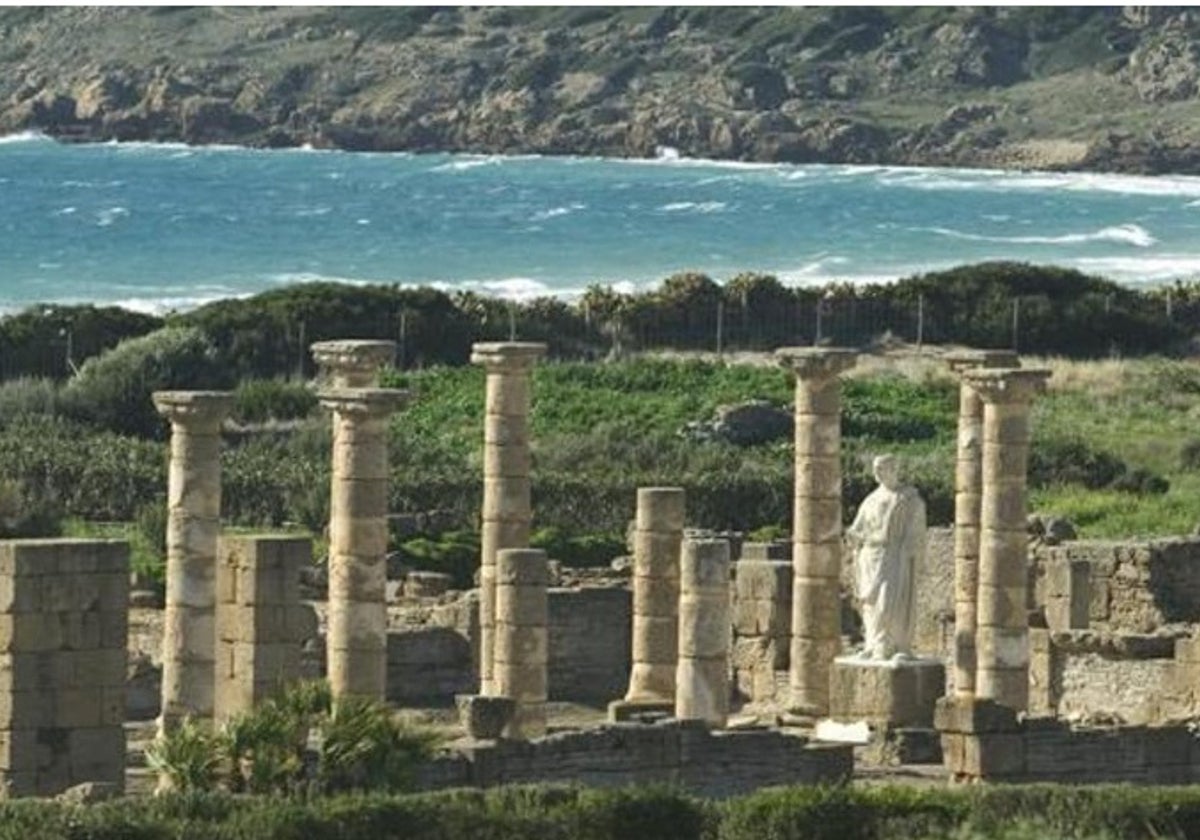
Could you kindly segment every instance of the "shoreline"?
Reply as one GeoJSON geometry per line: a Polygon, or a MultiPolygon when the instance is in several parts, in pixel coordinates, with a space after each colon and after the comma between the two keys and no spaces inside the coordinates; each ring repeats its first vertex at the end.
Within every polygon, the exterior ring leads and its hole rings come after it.
{"type": "Polygon", "coordinates": [[[396,155],[419,156],[450,155],[481,158],[598,160],[642,164],[705,165],[756,168],[787,166],[853,166],[919,171],[965,171],[1003,174],[1082,175],[1147,178],[1200,178],[1200,162],[1187,169],[1149,168],[1145,166],[1090,167],[1090,147],[1082,141],[1059,139],[1029,139],[990,149],[977,157],[950,161],[932,154],[929,158],[900,156],[865,161],[849,157],[830,156],[812,160],[756,159],[745,156],[711,157],[681,155],[674,147],[657,145],[653,154],[630,154],[627,149],[571,150],[499,147],[425,147],[372,148],[334,142],[322,133],[308,139],[290,138],[288,143],[253,142],[253,137],[242,143],[190,141],[181,134],[166,138],[144,135],[87,134],[70,131],[56,133],[55,128],[33,126],[0,136],[0,144],[43,138],[67,146],[108,145],[265,152],[341,153],[359,155],[396,155]]]}

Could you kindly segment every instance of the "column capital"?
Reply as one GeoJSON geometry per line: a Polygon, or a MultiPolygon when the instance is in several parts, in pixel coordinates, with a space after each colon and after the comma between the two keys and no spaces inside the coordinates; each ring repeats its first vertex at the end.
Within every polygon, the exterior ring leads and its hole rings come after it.
{"type": "Polygon", "coordinates": [[[857,351],[847,348],[825,347],[786,347],[777,349],[774,354],[780,365],[790,370],[801,380],[830,378],[854,367],[857,359],[857,351]]]}
{"type": "Polygon", "coordinates": [[[966,371],[979,368],[995,368],[1014,369],[1020,367],[1019,355],[1015,351],[1007,350],[991,350],[966,349],[947,353],[942,357],[952,371],[960,374],[966,371]]]}
{"type": "Polygon", "coordinates": [[[519,373],[529,370],[537,359],[546,354],[547,344],[535,342],[483,342],[473,344],[470,360],[472,363],[484,365],[488,372],[509,373],[519,373]]]}
{"type": "Polygon", "coordinates": [[[985,403],[993,404],[1004,403],[1030,402],[1038,394],[1045,390],[1046,383],[1052,371],[1045,369],[993,368],[976,368],[962,372],[963,379],[978,393],[985,403]]]}
{"type": "Polygon", "coordinates": [[[369,387],[375,384],[375,377],[380,368],[392,362],[395,358],[396,342],[388,340],[333,340],[313,343],[310,348],[321,373],[334,387],[351,388],[369,387]]]}
{"type": "Polygon", "coordinates": [[[187,427],[219,426],[221,422],[230,412],[234,403],[234,397],[231,392],[221,391],[157,391],[152,394],[153,402],[157,411],[172,423],[187,427]]]}
{"type": "Polygon", "coordinates": [[[410,392],[406,390],[374,388],[343,388],[333,387],[320,390],[318,396],[322,406],[343,414],[373,418],[382,418],[404,407],[410,399],[410,392]]]}

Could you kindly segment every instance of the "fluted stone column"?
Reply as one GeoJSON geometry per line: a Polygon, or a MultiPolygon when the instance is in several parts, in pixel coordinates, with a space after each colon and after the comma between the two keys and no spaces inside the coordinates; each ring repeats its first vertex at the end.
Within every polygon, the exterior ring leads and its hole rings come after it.
{"type": "Polygon", "coordinates": [[[333,412],[333,452],[329,536],[327,674],[334,696],[353,695],[383,700],[386,693],[386,573],[388,482],[387,432],[389,415],[404,405],[408,392],[387,389],[331,388],[319,392],[321,404],[333,412]]]}
{"type": "Polygon", "coordinates": [[[840,572],[842,545],[841,462],[841,386],[839,375],[855,365],[856,353],[843,348],[784,348],[775,352],[780,363],[796,375],[795,408],[795,463],[794,486],[792,637],[790,656],[790,710],[812,719],[828,714],[831,664],[841,649],[840,603],[840,572]]]}
{"type": "Polygon", "coordinates": [[[977,632],[975,694],[1021,712],[1027,708],[1029,693],[1029,643],[1027,591],[1027,465],[1031,437],[1030,408],[1034,396],[1043,390],[1050,371],[1015,369],[978,369],[964,372],[964,378],[984,402],[977,632]]]}
{"type": "Polygon", "coordinates": [[[503,732],[506,738],[527,739],[544,735],[546,730],[546,708],[548,677],[548,596],[549,573],[547,559],[543,550],[525,549],[501,549],[496,556],[496,578],[494,670],[494,694],[513,699],[516,705],[512,719],[503,732]]]}
{"type": "MultiPolygon", "coordinates": [[[[958,420],[955,487],[955,526],[954,537],[955,579],[955,623],[953,672],[955,693],[960,696],[973,696],[975,691],[976,645],[980,504],[982,489],[982,447],[983,401],[969,383],[964,379],[960,385],[960,403],[958,420]]],[[[1005,350],[969,350],[948,354],[945,358],[952,371],[959,374],[978,368],[1016,368],[1019,364],[1017,353],[1005,350]]]]}
{"type": "Polygon", "coordinates": [[[497,693],[493,677],[495,620],[495,565],[497,552],[504,548],[527,548],[530,534],[531,508],[530,494],[529,415],[531,399],[531,370],[534,363],[547,349],[542,343],[509,342],[505,343],[475,343],[472,348],[471,361],[486,368],[486,388],[484,446],[484,487],[482,507],[480,585],[480,694],[487,695],[497,693]]]}
{"type": "Polygon", "coordinates": [[[220,425],[234,403],[231,393],[208,391],[161,391],[153,394],[154,407],[172,423],[168,481],[168,507],[166,588],[163,639],[162,711],[159,723],[160,732],[171,731],[184,717],[211,718],[213,714],[215,675],[215,643],[216,561],[220,522],[221,483],[220,460],[220,425]]]}
{"type": "Polygon", "coordinates": [[[638,488],[634,556],[632,642],[632,666],[626,701],[634,703],[674,703],[678,652],[678,628],[680,553],[683,534],[685,494],[681,487],[638,488]]]}
{"type": "Polygon", "coordinates": [[[680,567],[679,632],[679,653],[676,678],[675,717],[681,720],[704,720],[717,729],[725,726],[729,710],[729,661],[732,631],[730,611],[730,547],[728,541],[716,539],[683,540],[680,567]]]}

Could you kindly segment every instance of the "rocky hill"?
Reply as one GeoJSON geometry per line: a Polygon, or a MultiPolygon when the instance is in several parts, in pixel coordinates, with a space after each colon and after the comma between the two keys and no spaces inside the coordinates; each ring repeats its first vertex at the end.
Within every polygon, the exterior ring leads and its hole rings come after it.
{"type": "Polygon", "coordinates": [[[957,165],[1200,173],[1200,11],[1154,7],[1096,8],[612,8],[600,7],[520,8],[18,8],[0,8],[0,134],[30,129],[76,140],[154,140],[353,149],[652,156],[664,145],[688,156],[768,161],[957,165]]]}

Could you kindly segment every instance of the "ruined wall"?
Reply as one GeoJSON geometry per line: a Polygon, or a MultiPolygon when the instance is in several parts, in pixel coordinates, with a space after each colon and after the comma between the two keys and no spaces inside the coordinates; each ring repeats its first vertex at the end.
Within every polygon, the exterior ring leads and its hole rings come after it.
{"type": "Polygon", "coordinates": [[[939,703],[936,718],[947,768],[958,781],[978,781],[1167,784],[1191,784],[1200,781],[1200,740],[1189,726],[1077,726],[1061,719],[1029,718],[1018,721],[1012,711],[984,701],[965,701],[948,697],[939,703]]]}
{"type": "Polygon", "coordinates": [[[852,748],[846,745],[810,744],[805,738],[770,730],[709,731],[701,722],[670,721],[650,725],[631,723],[612,724],[593,729],[552,734],[535,742],[489,741],[462,744],[449,755],[427,764],[421,771],[419,785],[425,789],[555,781],[603,787],[649,784],[678,785],[701,796],[724,797],[748,792],[767,785],[835,783],[849,779],[853,768],[852,748]]]}
{"type": "Polygon", "coordinates": [[[124,789],[125,761],[124,715],[129,567],[128,545],[122,541],[64,540],[0,540],[0,788],[5,796],[53,795],[82,782],[102,782],[124,789]]]}
{"type": "MultiPolygon", "coordinates": [[[[548,591],[549,629],[549,693],[551,699],[602,703],[623,694],[629,677],[631,634],[631,594],[627,588],[620,587],[552,588],[548,591]]],[[[410,705],[443,703],[457,693],[473,692],[477,683],[477,648],[479,611],[477,593],[452,593],[432,603],[424,599],[410,599],[392,607],[388,639],[388,700],[410,705]]]]}
{"type": "Polygon", "coordinates": [[[1050,564],[1077,561],[1087,562],[1090,582],[1089,625],[1091,629],[1146,635],[1171,624],[1200,622],[1200,537],[1180,537],[1146,541],[1076,541],[1057,546],[1037,546],[1032,553],[1035,604],[1044,604],[1047,598],[1046,569],[1050,564]]]}

